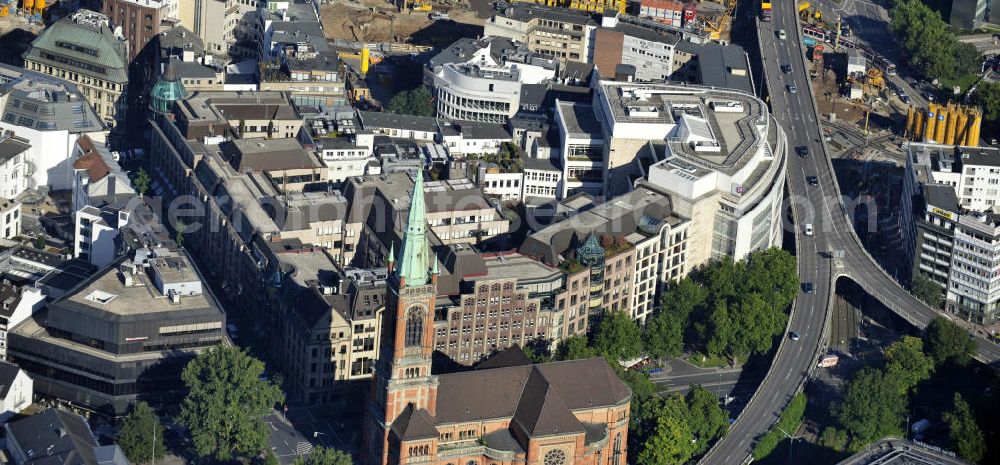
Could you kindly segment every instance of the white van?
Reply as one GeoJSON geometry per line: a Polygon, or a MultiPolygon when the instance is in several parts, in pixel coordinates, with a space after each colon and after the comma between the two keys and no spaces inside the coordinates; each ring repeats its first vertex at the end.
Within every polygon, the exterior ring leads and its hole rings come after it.
{"type": "Polygon", "coordinates": [[[813,236],[813,226],[811,223],[807,223],[804,227],[804,231],[807,236],[813,236]]]}

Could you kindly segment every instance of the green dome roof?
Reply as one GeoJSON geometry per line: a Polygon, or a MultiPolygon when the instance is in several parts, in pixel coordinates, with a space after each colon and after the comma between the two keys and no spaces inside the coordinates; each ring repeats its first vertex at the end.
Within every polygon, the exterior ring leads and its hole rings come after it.
{"type": "Polygon", "coordinates": [[[174,102],[187,97],[187,92],[182,83],[178,80],[174,69],[173,62],[170,62],[160,79],[154,85],[150,93],[150,106],[152,110],[161,113],[171,113],[174,102]]]}

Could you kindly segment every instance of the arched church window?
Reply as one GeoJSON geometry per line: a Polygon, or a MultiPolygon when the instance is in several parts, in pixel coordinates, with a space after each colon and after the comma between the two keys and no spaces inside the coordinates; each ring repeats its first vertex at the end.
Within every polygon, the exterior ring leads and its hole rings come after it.
{"type": "Polygon", "coordinates": [[[422,343],[422,338],[423,318],[421,310],[417,307],[413,307],[408,311],[405,332],[405,347],[419,347],[422,343]]]}

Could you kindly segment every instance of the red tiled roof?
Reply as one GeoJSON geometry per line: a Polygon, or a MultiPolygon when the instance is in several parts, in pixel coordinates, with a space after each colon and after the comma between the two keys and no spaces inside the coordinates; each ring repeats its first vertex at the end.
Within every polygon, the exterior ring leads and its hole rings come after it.
{"type": "Polygon", "coordinates": [[[75,160],[73,166],[77,170],[86,170],[91,182],[102,179],[110,173],[110,169],[104,160],[95,148],[92,140],[86,134],[78,139],[77,144],[82,155],[75,160]]]}

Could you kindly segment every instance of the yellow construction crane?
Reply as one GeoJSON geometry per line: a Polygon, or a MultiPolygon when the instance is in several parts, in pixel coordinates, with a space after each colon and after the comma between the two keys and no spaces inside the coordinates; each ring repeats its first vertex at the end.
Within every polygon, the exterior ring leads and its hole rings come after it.
{"type": "Polygon", "coordinates": [[[726,11],[721,15],[712,20],[704,19],[705,31],[709,32],[711,40],[719,40],[723,34],[728,33],[732,20],[732,16],[736,6],[737,0],[726,0],[726,11]]]}
{"type": "Polygon", "coordinates": [[[361,74],[362,76],[366,75],[369,69],[370,65],[376,64],[380,62],[381,58],[376,57],[371,54],[369,49],[366,47],[359,53],[354,54],[343,52],[338,53],[338,57],[342,60],[350,59],[359,60],[361,74]]]}

